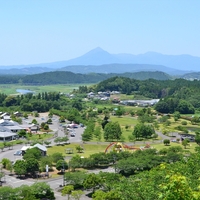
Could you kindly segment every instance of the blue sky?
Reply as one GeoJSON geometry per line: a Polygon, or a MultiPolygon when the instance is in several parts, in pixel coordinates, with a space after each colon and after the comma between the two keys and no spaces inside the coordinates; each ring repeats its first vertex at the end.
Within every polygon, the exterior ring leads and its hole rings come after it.
{"type": "Polygon", "coordinates": [[[82,55],[94,48],[99,47],[113,54],[122,53],[141,54],[149,51],[172,55],[187,54],[200,57],[200,0],[101,0],[0,0],[0,65],[34,64],[57,61],[68,60],[82,55]]]}

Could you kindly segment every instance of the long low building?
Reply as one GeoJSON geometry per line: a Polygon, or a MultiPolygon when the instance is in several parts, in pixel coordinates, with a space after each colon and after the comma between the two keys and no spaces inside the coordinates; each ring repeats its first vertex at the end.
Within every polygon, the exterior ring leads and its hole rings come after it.
{"type": "Polygon", "coordinates": [[[8,141],[15,140],[17,137],[17,132],[18,132],[22,130],[28,131],[32,131],[37,132],[37,131],[39,128],[37,125],[33,124],[28,124],[22,125],[14,121],[10,120],[0,119],[0,141],[8,141]]]}
{"type": "Polygon", "coordinates": [[[159,99],[152,99],[150,100],[128,100],[120,101],[120,104],[126,105],[139,106],[143,107],[148,106],[152,106],[159,102],[159,99]]]}
{"type": "Polygon", "coordinates": [[[13,132],[8,128],[4,126],[1,126],[0,124],[0,141],[4,141],[3,142],[12,140],[16,139],[17,135],[17,134],[13,132]]]}
{"type": "Polygon", "coordinates": [[[10,141],[16,139],[17,134],[10,131],[7,131],[0,129],[0,141],[6,142],[4,141],[10,141]]]}

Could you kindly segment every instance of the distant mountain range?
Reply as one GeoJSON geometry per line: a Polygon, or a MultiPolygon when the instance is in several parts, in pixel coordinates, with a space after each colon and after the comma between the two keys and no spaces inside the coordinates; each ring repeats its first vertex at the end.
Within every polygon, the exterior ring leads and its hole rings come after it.
{"type": "Polygon", "coordinates": [[[79,57],[65,61],[61,61],[57,62],[28,65],[2,66],[0,66],[0,74],[37,74],[45,72],[57,71],[67,71],[84,74],[89,73],[122,73],[129,72],[152,71],[161,71],[173,76],[177,75],[180,76],[187,74],[187,73],[198,72],[200,71],[200,57],[197,57],[189,55],[165,55],[158,53],[152,52],[148,52],[144,54],[135,55],[129,54],[111,54],[104,50],[98,47],[79,57]]]}

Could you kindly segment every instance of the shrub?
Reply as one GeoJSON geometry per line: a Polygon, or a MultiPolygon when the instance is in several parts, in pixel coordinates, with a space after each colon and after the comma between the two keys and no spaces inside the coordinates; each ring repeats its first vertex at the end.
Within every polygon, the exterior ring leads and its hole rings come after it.
{"type": "Polygon", "coordinates": [[[182,121],[181,124],[183,125],[187,125],[187,121],[182,121]]]}

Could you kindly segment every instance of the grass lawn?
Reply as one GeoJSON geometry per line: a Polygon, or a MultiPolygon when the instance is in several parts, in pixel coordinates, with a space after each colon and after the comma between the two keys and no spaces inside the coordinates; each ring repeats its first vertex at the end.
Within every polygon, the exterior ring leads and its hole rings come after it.
{"type": "Polygon", "coordinates": [[[47,149],[47,153],[48,155],[52,155],[54,153],[59,152],[63,154],[63,156],[68,157],[76,155],[79,155],[84,157],[88,157],[92,154],[98,153],[100,152],[104,152],[107,146],[108,145],[92,144],[84,144],[82,145],[84,149],[84,152],[82,153],[78,153],[76,149],[76,147],[80,145],[81,144],[73,144],[75,143],[67,145],[61,146],[62,145],[58,146],[54,146],[47,149]],[[73,149],[73,154],[68,154],[66,153],[66,149],[71,149],[69,148],[73,149]]]}
{"type": "Polygon", "coordinates": [[[193,152],[194,154],[195,150],[195,147],[199,146],[195,143],[190,143],[186,148],[186,150],[184,147],[181,143],[171,142],[170,145],[167,146],[162,143],[158,144],[151,144],[151,148],[152,147],[158,150],[158,151],[164,148],[168,148],[174,146],[180,146],[184,149],[182,150],[193,152]]]}
{"type": "MultiPolygon", "coordinates": [[[[48,148],[47,153],[49,154],[47,155],[52,155],[54,153],[59,152],[63,154],[63,156],[68,157],[72,157],[76,155],[79,155],[84,157],[88,157],[93,154],[101,152],[105,152],[105,150],[108,145],[102,144],[83,144],[84,150],[84,152],[82,153],[78,153],[76,149],[76,146],[80,145],[78,144],[68,144],[70,145],[60,146],[55,146],[48,148]],[[67,154],[65,150],[69,148],[73,149],[73,154],[67,154]]],[[[158,151],[164,148],[169,148],[173,146],[181,146],[185,152],[186,151],[195,152],[195,147],[199,146],[195,143],[190,143],[185,149],[183,145],[179,143],[172,143],[171,141],[170,145],[167,146],[162,143],[158,144],[157,143],[149,145],[153,148],[157,149],[158,151]]],[[[137,145],[133,145],[137,147],[145,146],[145,144],[144,144],[137,145]]],[[[108,152],[111,150],[110,148],[108,152]]]]}
{"type": "Polygon", "coordinates": [[[45,140],[50,138],[53,137],[53,134],[44,133],[42,134],[32,134],[31,138],[30,135],[28,138],[31,140],[39,140],[37,139],[41,140],[45,140]]]}

